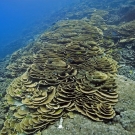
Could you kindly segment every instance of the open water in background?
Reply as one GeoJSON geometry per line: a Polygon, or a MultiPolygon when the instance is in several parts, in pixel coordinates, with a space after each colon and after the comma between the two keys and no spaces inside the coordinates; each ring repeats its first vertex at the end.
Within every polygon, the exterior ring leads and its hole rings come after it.
{"type": "MultiPolygon", "coordinates": [[[[10,54],[20,48],[17,47],[17,48],[13,46],[17,43],[15,41],[21,37],[21,36],[25,36],[29,29],[29,27],[32,27],[32,25],[38,25],[38,22],[44,18],[46,18],[48,17],[55,12],[66,6],[71,4],[73,1],[67,0],[0,0],[0,58],[4,57],[8,54],[10,54]]],[[[17,44],[20,44],[20,47],[23,47],[21,46],[20,42],[17,44]]],[[[74,0],[74,3],[76,1],[78,0],[74,0]]],[[[52,21],[48,22],[51,23],[51,22],[52,21]]]]}

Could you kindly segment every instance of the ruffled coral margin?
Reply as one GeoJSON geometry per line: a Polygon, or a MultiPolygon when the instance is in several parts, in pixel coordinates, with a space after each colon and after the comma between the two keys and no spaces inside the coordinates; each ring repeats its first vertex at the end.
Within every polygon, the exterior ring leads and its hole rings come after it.
{"type": "MultiPolygon", "coordinates": [[[[0,135],[12,134],[10,135],[19,134],[33,134],[44,129],[49,125],[53,123],[61,118],[66,118],[69,112],[76,111],[88,117],[93,120],[98,121],[102,121],[111,119],[115,116],[115,112],[113,107],[118,101],[118,95],[116,91],[116,85],[114,77],[117,71],[117,62],[111,58],[112,57],[104,52],[105,49],[100,47],[103,36],[102,30],[92,25],[84,20],[73,20],[71,21],[63,21],[55,25],[52,30],[42,34],[35,44],[30,50],[30,51],[38,49],[33,56],[28,57],[24,60],[22,65],[28,70],[24,74],[17,78],[11,83],[7,89],[6,102],[10,108],[3,128],[0,135]],[[29,57],[32,62],[28,63],[29,57]]],[[[13,73],[17,73],[15,69],[13,73]]]]}

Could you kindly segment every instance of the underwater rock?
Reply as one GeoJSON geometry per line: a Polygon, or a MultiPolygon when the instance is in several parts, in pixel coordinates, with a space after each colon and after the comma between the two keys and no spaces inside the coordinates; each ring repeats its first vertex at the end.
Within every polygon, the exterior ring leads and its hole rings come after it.
{"type": "Polygon", "coordinates": [[[123,128],[128,131],[135,132],[135,110],[126,110],[128,111],[121,112],[120,115],[120,122],[123,128]]]}

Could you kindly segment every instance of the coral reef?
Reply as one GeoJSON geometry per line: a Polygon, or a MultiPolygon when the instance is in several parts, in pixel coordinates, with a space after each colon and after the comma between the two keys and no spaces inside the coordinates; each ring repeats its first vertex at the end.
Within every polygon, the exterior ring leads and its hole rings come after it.
{"type": "MultiPolygon", "coordinates": [[[[24,68],[28,70],[25,73],[18,77],[11,83],[7,89],[7,93],[5,97],[7,106],[10,106],[3,129],[1,131],[1,135],[8,134],[15,134],[19,133],[32,134],[42,130],[61,118],[61,117],[66,118],[70,112],[76,111],[82,114],[93,120],[98,121],[102,121],[111,119],[115,116],[115,112],[113,107],[118,101],[118,95],[116,91],[117,86],[114,78],[117,71],[117,62],[110,57],[112,56],[104,54],[104,48],[100,47],[100,43],[98,39],[102,38],[103,35],[102,30],[95,26],[90,25],[89,22],[82,20],[74,20],[70,21],[64,21],[60,22],[54,26],[51,30],[41,35],[33,47],[28,50],[21,55],[19,62],[29,65],[24,68]],[[34,53],[33,57],[32,55],[22,56],[26,54],[31,54],[31,49],[34,53]],[[37,51],[33,51],[35,47],[37,51]],[[38,45],[38,48],[35,46],[38,45]]],[[[23,67],[14,68],[12,65],[11,68],[16,74],[18,71],[23,71],[23,67]]],[[[20,54],[18,50],[18,52],[12,55],[11,59],[15,59],[15,56],[20,54]]]]}
{"type": "MultiPolygon", "coordinates": [[[[134,82],[132,82],[126,78],[119,76],[115,76],[117,72],[117,61],[119,65],[118,73],[135,80],[135,36],[135,21],[131,21],[127,23],[121,23],[122,19],[119,13],[120,10],[118,8],[120,5],[119,1],[109,2],[108,7],[103,7],[102,2],[96,1],[96,8],[89,8],[95,3],[87,1],[82,1],[83,4],[76,5],[70,12],[66,9],[56,17],[54,19],[59,20],[62,18],[66,19],[56,23],[40,36],[26,46],[15,52],[11,55],[10,60],[3,62],[3,60],[0,61],[0,83],[1,97],[5,94],[5,90],[8,84],[14,79],[12,83],[8,87],[6,91],[5,103],[3,97],[1,100],[0,107],[1,111],[0,124],[0,129],[4,121],[4,125],[1,131],[1,135],[10,134],[35,134],[40,135],[42,130],[43,130],[42,134],[63,134],[62,130],[68,134],[72,130],[72,134],[86,134],[92,132],[92,134],[122,134],[126,135],[133,134],[135,125],[134,116],[135,112],[134,103],[134,82]],[[69,119],[64,119],[65,123],[63,125],[64,129],[58,130],[56,125],[60,119],[68,117],[73,118],[77,118],[77,120],[73,119],[69,123],[69,119]],[[111,9],[109,5],[113,6],[113,5],[117,4],[117,8],[111,9]],[[8,111],[8,112],[4,120],[4,113],[8,111]],[[117,26],[111,25],[115,23],[120,25],[117,26]],[[79,128],[78,123],[82,123],[79,128]],[[90,122],[89,118],[94,120],[90,122]],[[119,95],[119,103],[118,100],[118,93],[119,95]],[[99,121],[98,123],[93,121],[99,121]],[[53,126],[48,126],[53,124],[53,126]]],[[[127,13],[125,17],[129,15],[127,13]]]]}

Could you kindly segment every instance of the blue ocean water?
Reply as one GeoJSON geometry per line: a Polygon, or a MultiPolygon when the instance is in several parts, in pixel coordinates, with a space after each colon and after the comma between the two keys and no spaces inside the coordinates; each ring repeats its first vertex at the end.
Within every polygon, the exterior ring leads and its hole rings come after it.
{"type": "Polygon", "coordinates": [[[32,26],[30,25],[35,25],[36,22],[42,18],[46,18],[47,17],[53,13],[59,10],[63,7],[68,5],[72,3],[72,1],[66,0],[0,0],[0,58],[3,57],[4,57],[8,54],[12,53],[15,50],[13,49],[12,51],[12,49],[14,45],[14,41],[19,38],[22,34],[25,29],[26,32],[28,28],[32,26]]]}

